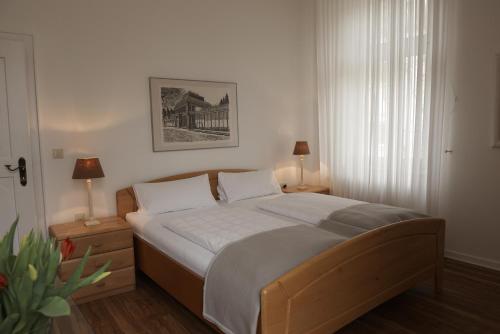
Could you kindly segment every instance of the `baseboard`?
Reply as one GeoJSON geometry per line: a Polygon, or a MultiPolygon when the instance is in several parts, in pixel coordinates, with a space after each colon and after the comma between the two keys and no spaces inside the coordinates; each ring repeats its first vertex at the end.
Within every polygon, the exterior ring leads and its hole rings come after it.
{"type": "Polygon", "coordinates": [[[447,257],[455,260],[464,262],[484,267],[500,271],[500,261],[469,255],[453,251],[451,251],[447,250],[446,252],[445,250],[445,257],[447,257]]]}

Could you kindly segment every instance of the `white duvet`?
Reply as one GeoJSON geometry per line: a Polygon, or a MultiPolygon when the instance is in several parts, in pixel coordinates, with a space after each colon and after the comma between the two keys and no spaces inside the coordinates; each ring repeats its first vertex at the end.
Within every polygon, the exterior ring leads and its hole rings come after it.
{"type": "Polygon", "coordinates": [[[366,203],[360,201],[339,197],[313,193],[291,193],[271,199],[258,202],[257,207],[263,210],[286,217],[297,219],[312,224],[317,225],[321,220],[325,219],[331,214],[336,211],[347,208],[351,206],[366,203]]]}
{"type": "Polygon", "coordinates": [[[187,213],[184,215],[179,215],[165,221],[160,222],[164,227],[200,246],[215,254],[219,252],[223,247],[232,242],[237,241],[255,234],[280,228],[296,225],[296,224],[279,219],[254,211],[242,208],[223,207],[219,206],[187,213]]]}

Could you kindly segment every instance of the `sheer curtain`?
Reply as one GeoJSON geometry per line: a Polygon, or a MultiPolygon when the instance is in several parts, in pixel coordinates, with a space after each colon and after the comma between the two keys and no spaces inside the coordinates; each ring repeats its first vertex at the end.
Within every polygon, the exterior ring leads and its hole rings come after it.
{"type": "Polygon", "coordinates": [[[442,123],[439,89],[441,82],[435,78],[442,70],[443,53],[440,16],[443,9],[441,0],[317,0],[317,23],[318,103],[320,139],[320,166],[322,178],[328,179],[335,194],[367,201],[385,203],[412,208],[428,213],[437,194],[432,188],[438,180],[439,158],[441,153],[439,140],[442,123]]]}

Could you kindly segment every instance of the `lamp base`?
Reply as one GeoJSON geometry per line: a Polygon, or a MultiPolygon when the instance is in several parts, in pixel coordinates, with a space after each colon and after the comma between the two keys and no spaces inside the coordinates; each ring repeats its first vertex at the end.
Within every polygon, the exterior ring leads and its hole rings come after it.
{"type": "Polygon", "coordinates": [[[299,190],[305,190],[309,187],[307,185],[301,184],[302,185],[298,185],[297,188],[299,190]]]}
{"type": "Polygon", "coordinates": [[[99,225],[100,223],[100,221],[96,219],[90,219],[92,220],[85,221],[84,224],[86,226],[92,226],[99,225]]]}

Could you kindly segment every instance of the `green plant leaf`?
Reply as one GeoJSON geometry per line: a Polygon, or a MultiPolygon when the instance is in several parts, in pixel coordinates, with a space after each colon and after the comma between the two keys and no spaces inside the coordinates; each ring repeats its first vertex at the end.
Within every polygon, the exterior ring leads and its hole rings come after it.
{"type": "Polygon", "coordinates": [[[43,277],[39,277],[39,279],[34,283],[33,290],[33,296],[30,305],[30,309],[32,310],[36,310],[39,306],[46,291],[47,286],[46,285],[44,279],[43,281],[43,277]]]}
{"type": "Polygon", "coordinates": [[[33,236],[33,231],[31,230],[29,234],[23,236],[20,242],[20,249],[24,248],[24,247],[30,243],[31,243],[33,236]]]}
{"type": "Polygon", "coordinates": [[[76,269],[67,281],[63,287],[60,291],[60,295],[66,298],[78,289],[77,285],[86,264],[90,255],[91,251],[91,247],[89,246],[84,256],[76,269]]]}
{"type": "Polygon", "coordinates": [[[26,246],[20,250],[14,263],[13,269],[11,275],[12,278],[20,277],[28,267],[28,263],[30,255],[30,246],[26,246]]]}
{"type": "Polygon", "coordinates": [[[109,261],[97,271],[91,275],[81,280],[76,287],[73,292],[81,288],[94,283],[103,278],[109,275],[110,274],[106,274],[104,277],[100,277],[107,269],[111,263],[110,259],[109,261]]]}
{"type": "Polygon", "coordinates": [[[11,313],[13,314],[9,314],[5,319],[4,318],[0,325],[0,333],[11,333],[13,328],[13,327],[19,318],[19,314],[15,313],[11,313]]]}
{"type": "Polygon", "coordinates": [[[48,267],[47,266],[46,281],[48,283],[52,283],[54,280],[57,273],[57,270],[59,265],[60,253],[60,249],[58,245],[55,249],[51,247],[51,251],[52,253],[50,255],[48,267]]]}
{"type": "Polygon", "coordinates": [[[21,317],[17,322],[12,332],[12,334],[18,334],[25,333],[27,330],[27,321],[26,316],[21,315],[21,317]]]}
{"type": "Polygon", "coordinates": [[[16,292],[18,304],[19,306],[21,315],[28,313],[29,303],[32,297],[33,282],[30,277],[28,271],[26,271],[22,278],[18,288],[16,292]]]}
{"type": "Polygon", "coordinates": [[[5,309],[6,314],[11,314],[18,313],[14,311],[14,308],[18,306],[14,304],[12,296],[11,288],[9,286],[8,290],[4,291],[2,291],[2,302],[5,309]]]}
{"type": "Polygon", "coordinates": [[[36,314],[33,320],[29,325],[30,330],[30,334],[47,334],[47,329],[50,328],[50,318],[45,316],[41,314],[36,314]]]}
{"type": "Polygon", "coordinates": [[[0,244],[0,272],[10,275],[10,271],[9,262],[11,256],[13,256],[13,245],[15,233],[18,224],[19,216],[17,216],[16,220],[11,226],[9,232],[1,239],[0,244]]]}
{"type": "Polygon", "coordinates": [[[9,231],[2,239],[0,243],[0,254],[8,256],[13,254],[13,244],[15,233],[19,219],[19,216],[17,216],[9,231]]]}
{"type": "Polygon", "coordinates": [[[92,284],[94,284],[105,278],[111,274],[111,272],[104,272],[102,273],[98,276],[93,279],[91,283],[92,284]]]}
{"type": "Polygon", "coordinates": [[[42,307],[37,310],[42,314],[48,317],[55,317],[69,315],[70,313],[70,307],[66,300],[58,296],[55,296],[46,298],[42,303],[42,307]]]}
{"type": "Polygon", "coordinates": [[[7,258],[6,271],[7,275],[10,276],[12,275],[12,269],[14,266],[16,260],[16,256],[15,255],[11,255],[7,258]]]}

